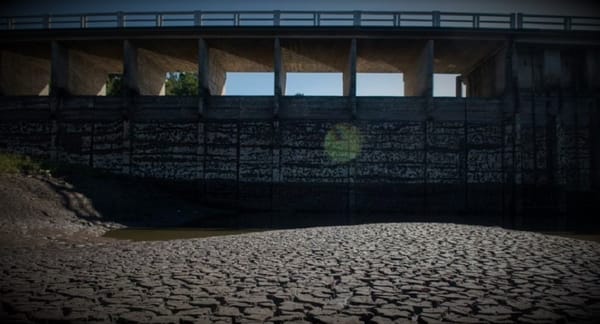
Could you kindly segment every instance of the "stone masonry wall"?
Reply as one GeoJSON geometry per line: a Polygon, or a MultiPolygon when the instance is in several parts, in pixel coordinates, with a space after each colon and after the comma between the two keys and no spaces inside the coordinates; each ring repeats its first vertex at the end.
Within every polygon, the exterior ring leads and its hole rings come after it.
{"type": "Polygon", "coordinates": [[[162,98],[158,101],[148,98],[127,105],[113,98],[68,97],[52,111],[51,99],[29,98],[2,98],[0,126],[0,149],[89,166],[115,173],[147,178],[197,182],[200,196],[206,201],[251,208],[337,211],[423,213],[498,213],[507,209],[508,202],[522,200],[525,207],[529,204],[554,202],[525,193],[517,198],[511,184],[554,188],[552,199],[560,202],[560,190],[583,191],[590,189],[590,169],[589,116],[596,100],[592,98],[559,98],[521,95],[519,99],[520,112],[513,115],[511,106],[498,99],[456,98],[435,98],[430,101],[419,98],[358,98],[355,113],[347,109],[347,98],[324,97],[286,98],[277,119],[272,116],[272,98],[214,98],[204,113],[199,115],[195,99],[162,98]],[[358,144],[345,142],[354,135],[358,144]]]}

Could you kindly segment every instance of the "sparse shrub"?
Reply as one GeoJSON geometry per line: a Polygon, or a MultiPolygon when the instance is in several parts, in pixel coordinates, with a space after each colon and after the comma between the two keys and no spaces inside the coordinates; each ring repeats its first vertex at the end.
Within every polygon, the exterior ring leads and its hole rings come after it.
{"type": "Polygon", "coordinates": [[[9,153],[4,153],[0,152],[0,174],[16,174],[20,173],[25,174],[45,174],[49,173],[49,170],[43,167],[41,162],[37,161],[33,159],[28,156],[24,155],[9,153]]]}

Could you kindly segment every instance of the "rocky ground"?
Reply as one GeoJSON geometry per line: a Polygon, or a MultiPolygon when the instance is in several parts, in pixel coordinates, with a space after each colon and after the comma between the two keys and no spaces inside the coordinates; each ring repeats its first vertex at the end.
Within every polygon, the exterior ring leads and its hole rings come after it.
{"type": "Polygon", "coordinates": [[[91,190],[51,177],[1,176],[0,188],[0,323],[50,322],[229,323],[293,322],[332,323],[450,322],[459,323],[596,323],[600,321],[600,243],[490,227],[428,223],[397,223],[271,231],[233,236],[154,242],[118,241],[99,237],[104,231],[124,225],[108,220],[98,209],[97,200],[90,198],[91,190]]]}
{"type": "Polygon", "coordinates": [[[445,224],[403,223],[285,230],[221,237],[160,242],[139,242],[113,241],[48,245],[36,248],[10,247],[0,249],[2,313],[5,320],[170,323],[197,322],[247,323],[254,322],[381,323],[402,322],[508,323],[595,322],[600,318],[600,243],[485,227],[445,224]]]}

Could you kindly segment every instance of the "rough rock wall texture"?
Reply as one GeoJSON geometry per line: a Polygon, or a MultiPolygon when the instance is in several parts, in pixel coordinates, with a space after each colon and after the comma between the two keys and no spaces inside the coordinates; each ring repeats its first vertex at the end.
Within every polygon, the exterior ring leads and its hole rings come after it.
{"type": "Polygon", "coordinates": [[[216,100],[203,116],[198,114],[193,99],[162,98],[158,101],[137,102],[131,107],[123,109],[123,102],[108,98],[74,98],[60,103],[54,114],[48,113],[51,102],[41,103],[39,98],[6,98],[1,110],[0,149],[94,167],[116,173],[149,178],[196,182],[203,199],[252,208],[337,211],[348,210],[379,212],[390,211],[412,213],[500,212],[513,200],[521,201],[523,207],[538,205],[559,208],[564,204],[564,191],[590,191],[590,114],[597,104],[594,98],[551,97],[526,94],[520,96],[518,113],[513,113],[513,107],[498,99],[435,98],[431,101],[407,98],[374,100],[368,97],[359,102],[355,117],[343,109],[347,103],[346,98],[323,97],[290,99],[281,109],[279,118],[269,117],[273,108],[264,99],[223,99],[222,108],[216,100]],[[344,147],[353,147],[347,160],[335,160],[330,147],[344,151],[344,147]],[[511,188],[512,184],[542,188],[538,190],[521,190],[519,198],[511,188]],[[358,148],[345,142],[349,136],[358,136],[358,148]],[[332,147],[325,143],[327,138],[337,140],[332,147]],[[351,130],[357,134],[349,135],[339,129],[351,130]],[[299,109],[305,103],[305,112],[299,109]]]}

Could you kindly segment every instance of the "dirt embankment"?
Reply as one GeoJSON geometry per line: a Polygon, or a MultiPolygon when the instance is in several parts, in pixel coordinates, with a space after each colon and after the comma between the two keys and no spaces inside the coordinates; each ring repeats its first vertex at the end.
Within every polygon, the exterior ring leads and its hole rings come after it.
{"type": "Polygon", "coordinates": [[[210,213],[183,193],[170,190],[161,186],[133,179],[122,179],[97,175],[72,175],[62,178],[47,176],[30,176],[18,174],[2,174],[0,178],[0,246],[63,241],[87,241],[96,239],[110,229],[126,227],[180,226],[200,220],[210,213]]]}
{"type": "Polygon", "coordinates": [[[0,175],[0,244],[14,244],[50,241],[58,240],[81,239],[101,236],[105,231],[121,226],[117,223],[104,221],[101,214],[95,208],[91,200],[83,194],[76,191],[72,185],[63,180],[42,176],[0,175]]]}

